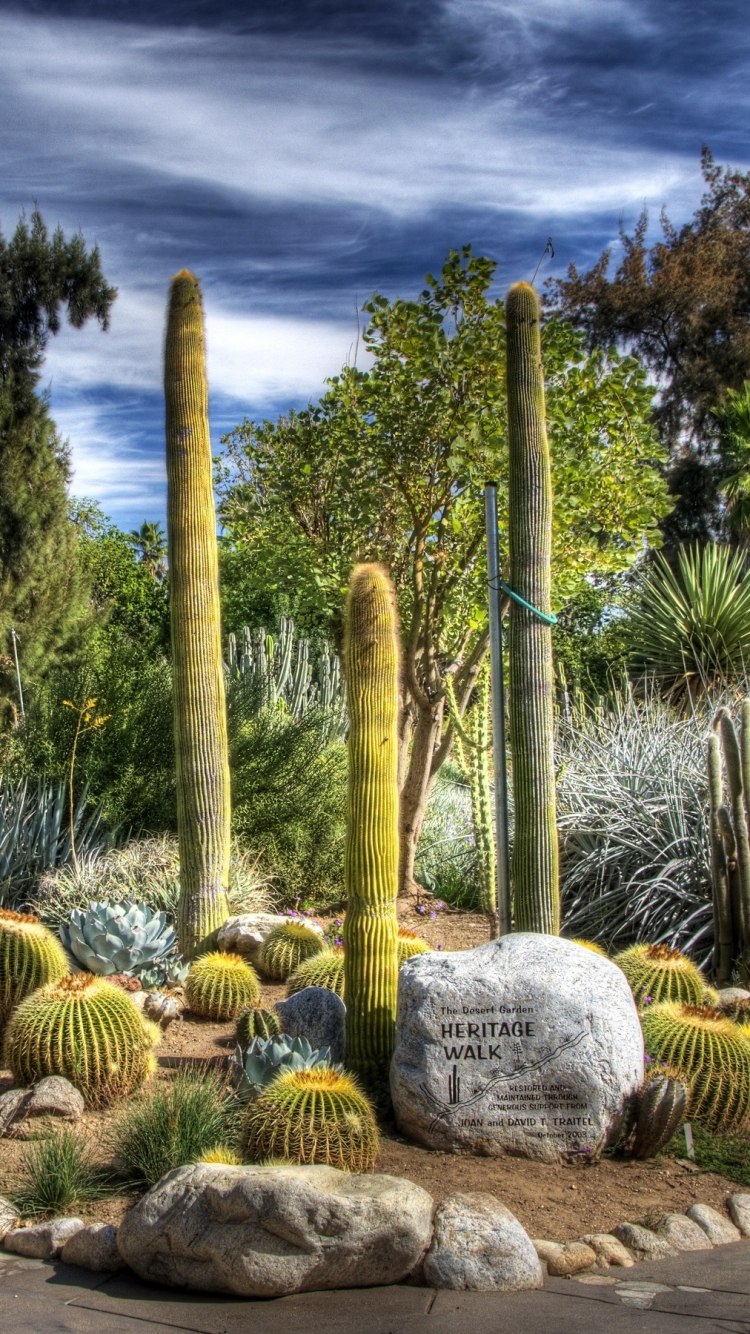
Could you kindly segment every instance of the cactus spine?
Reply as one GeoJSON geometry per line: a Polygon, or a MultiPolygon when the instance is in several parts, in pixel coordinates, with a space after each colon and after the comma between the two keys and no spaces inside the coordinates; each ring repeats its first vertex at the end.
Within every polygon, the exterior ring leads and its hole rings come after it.
{"type": "Polygon", "coordinates": [[[716,1010],[673,1002],[646,1007],[641,1016],[645,1046],[649,1055],[666,1063],[685,1076],[690,1087],[689,1116],[713,1132],[733,1132],[744,1128],[750,1115],[750,1038],[744,1029],[716,1010]]]}
{"type": "Polygon", "coordinates": [[[348,1171],[360,1173],[372,1171],[379,1146],[378,1131],[370,1104],[353,1079],[324,1067],[317,1069],[304,1069],[280,1075],[249,1107],[241,1133],[243,1153],[250,1162],[281,1158],[291,1162],[327,1164],[348,1171]]]}
{"type": "Polygon", "coordinates": [[[249,1047],[255,1038],[267,1039],[280,1034],[280,1023],[275,1011],[271,1011],[264,1008],[250,1007],[242,1010],[237,1019],[236,1028],[236,1034],[237,1042],[243,1050],[249,1047]]]}
{"type": "Polygon", "coordinates": [[[230,845],[230,795],[224,678],[221,641],[216,524],[212,482],[212,458],[209,432],[202,301],[198,280],[185,269],[172,280],[165,346],[166,441],[168,496],[168,532],[178,823],[181,889],[176,919],[182,954],[190,958],[205,946],[229,914],[227,897],[230,845]]]}
{"type": "Polygon", "coordinates": [[[724,985],[731,980],[733,956],[732,908],[730,894],[728,858],[723,829],[727,821],[731,824],[728,813],[723,806],[720,742],[716,731],[709,735],[707,753],[708,771],[711,867],[714,939],[713,960],[713,970],[718,985],[724,985]]]}
{"type": "Polygon", "coordinates": [[[284,922],[271,930],[265,941],[261,951],[260,962],[263,971],[271,978],[277,981],[285,981],[301,963],[321,953],[325,948],[323,938],[302,922],[284,922]]]}
{"type": "Polygon", "coordinates": [[[329,950],[325,950],[300,964],[288,978],[287,995],[289,996],[307,987],[321,987],[335,992],[340,998],[344,999],[344,951],[340,948],[334,948],[329,950]]]}
{"type": "MultiPolygon", "coordinates": [[[[526,608],[511,600],[509,647],[510,685],[510,724],[515,810],[513,873],[516,930],[559,933],[558,853],[553,738],[553,673],[551,627],[526,608]]],[[[524,282],[510,288],[506,301],[509,468],[509,519],[510,585],[530,605],[549,615],[551,608],[552,489],[546,427],[544,381],[541,351],[539,302],[535,290],[524,282]]]]}
{"type": "Polygon", "coordinates": [[[256,1005],[260,995],[259,980],[254,970],[240,955],[227,953],[213,952],[200,957],[191,966],[185,985],[185,996],[191,1011],[219,1022],[237,1018],[243,1009],[256,1005]]]}
{"type": "Polygon", "coordinates": [[[688,1105],[689,1089],[685,1078],[674,1070],[656,1068],[645,1080],[637,1094],[635,1135],[632,1156],[639,1159],[654,1157],[670,1140],[684,1121],[688,1105]]]}
{"type": "Polygon", "coordinates": [[[344,649],[346,686],[350,725],[345,861],[346,916],[344,920],[345,982],[347,1005],[347,1063],[372,1089],[383,1089],[394,1044],[398,967],[396,902],[398,878],[398,774],[399,642],[394,590],[386,572],[380,565],[358,565],[351,577],[346,605],[344,649]]]}
{"type": "Polygon", "coordinates": [[[7,1020],[11,1012],[28,994],[49,983],[58,981],[68,973],[68,965],[63,948],[51,932],[32,915],[15,913],[9,910],[0,910],[0,1027],[7,1020]]]}
{"type": "Polygon", "coordinates": [[[468,716],[469,732],[464,727],[458,709],[451,679],[446,680],[446,700],[455,735],[455,749],[460,770],[469,784],[472,810],[472,825],[479,858],[481,882],[481,909],[490,919],[493,936],[496,928],[497,896],[495,849],[488,763],[491,751],[488,733],[489,694],[486,671],[483,671],[477,683],[476,701],[468,716]],[[464,746],[468,752],[468,759],[464,751],[464,746]]]}
{"type": "Polygon", "coordinates": [[[743,981],[750,979],[750,820],[748,813],[750,774],[750,698],[742,703],[739,740],[729,710],[720,707],[715,717],[708,745],[708,778],[710,805],[711,863],[715,939],[714,962],[717,984],[721,986],[729,983],[735,968],[743,981]],[[729,800],[724,801],[721,766],[722,752],[729,800]]]}
{"type": "Polygon", "coordinates": [[[625,975],[631,987],[636,1003],[639,1007],[646,1003],[659,1003],[663,1001],[679,1001],[697,1006],[705,1001],[706,986],[701,972],[691,960],[677,950],[665,945],[635,944],[614,957],[614,961],[625,975]]]}
{"type": "Polygon", "coordinates": [[[87,973],[81,973],[63,978],[32,993],[15,1010],[6,1030],[4,1060],[19,1085],[28,1086],[49,1075],[63,1075],[80,1090],[88,1106],[100,1107],[133,1093],[151,1072],[155,1062],[150,1050],[160,1035],[158,1028],[145,1021],[129,996],[114,984],[87,973]]]}
{"type": "Polygon", "coordinates": [[[432,947],[414,932],[405,928],[400,928],[398,933],[397,946],[399,967],[410,958],[428,952],[432,952],[432,947]]]}

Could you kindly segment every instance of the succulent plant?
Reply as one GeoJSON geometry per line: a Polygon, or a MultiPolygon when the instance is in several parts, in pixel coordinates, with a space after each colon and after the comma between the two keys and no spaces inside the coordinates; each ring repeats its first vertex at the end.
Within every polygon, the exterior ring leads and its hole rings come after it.
{"type": "Polygon", "coordinates": [[[573,938],[571,942],[603,957],[607,958],[608,956],[606,952],[601,946],[594,942],[581,938],[573,938]]]}
{"type": "Polygon", "coordinates": [[[270,932],[263,945],[260,958],[261,967],[268,976],[279,981],[286,981],[293,971],[304,961],[323,951],[325,947],[322,937],[302,922],[281,923],[270,932]]]}
{"type": "Polygon", "coordinates": [[[690,1005],[700,1005],[705,996],[706,984],[701,972],[691,960],[679,951],[666,945],[635,944],[614,957],[614,961],[624,973],[632,989],[636,1004],[640,1006],[647,1002],[680,1001],[690,1005]]]}
{"type": "Polygon", "coordinates": [[[231,1077],[240,1101],[246,1101],[258,1094],[281,1074],[290,1070],[312,1069],[321,1066],[341,1072],[343,1067],[332,1062],[330,1048],[313,1049],[305,1037],[292,1038],[287,1035],[281,1034],[267,1039],[255,1038],[245,1053],[238,1044],[230,1066],[231,1077]]]}
{"type": "Polygon", "coordinates": [[[641,1019],[646,1049],[651,1057],[667,1064],[685,1077],[690,1087],[688,1115],[712,1132],[730,1132],[744,1127],[750,1115],[750,1035],[720,1012],[709,1008],[668,1001],[642,1010],[641,1019]]]}
{"type": "Polygon", "coordinates": [[[254,969],[238,954],[214,952],[200,957],[191,965],[185,985],[185,995],[189,1007],[193,1012],[216,1021],[235,1019],[243,1009],[257,1004],[260,994],[260,984],[254,969]]]}
{"type": "Polygon", "coordinates": [[[432,951],[432,947],[414,932],[406,928],[400,928],[398,932],[397,945],[399,967],[408,959],[416,955],[432,951]]]}
{"type": "Polygon", "coordinates": [[[686,1116],[690,1092],[687,1079],[676,1070],[668,1067],[652,1066],[637,1094],[635,1118],[635,1134],[631,1156],[641,1159],[654,1157],[671,1139],[681,1126],[686,1116]]]}
{"type": "Polygon", "coordinates": [[[199,1161],[203,1164],[215,1164],[233,1166],[242,1166],[242,1161],[238,1155],[231,1150],[221,1146],[217,1146],[203,1154],[199,1161]]]}
{"type": "Polygon", "coordinates": [[[100,902],[91,901],[86,910],[73,909],[69,923],[59,926],[60,938],[68,951],[89,972],[102,976],[123,972],[135,975],[165,958],[175,947],[176,937],[163,912],[155,912],[146,905],[112,901],[100,902]]]}
{"type": "Polygon", "coordinates": [[[241,1012],[237,1019],[236,1030],[237,1045],[245,1051],[256,1038],[266,1039],[276,1036],[280,1033],[280,1023],[275,1011],[257,1007],[248,1007],[241,1012]]]}
{"type": "Polygon", "coordinates": [[[184,985],[190,969],[190,963],[183,960],[181,955],[175,954],[167,957],[153,967],[141,970],[137,975],[144,990],[149,990],[175,987],[184,985]]]}
{"type": "Polygon", "coordinates": [[[77,973],[33,991],[13,1012],[5,1034],[4,1059],[19,1086],[28,1086],[49,1075],[63,1075],[80,1090],[88,1106],[101,1107],[133,1093],[144,1081],[155,1065],[151,1050],[160,1031],[144,1019],[130,997],[118,987],[89,973],[77,973]]]}
{"type": "Polygon", "coordinates": [[[243,1154],[248,1161],[259,1162],[279,1158],[301,1163],[322,1163],[356,1173],[368,1172],[373,1169],[379,1146],[379,1134],[371,1106],[353,1078],[330,1068],[308,1068],[284,1072],[250,1104],[242,1124],[241,1139],[243,1154]]]}
{"type": "Polygon", "coordinates": [[[68,964],[63,949],[51,932],[32,915],[0,910],[0,1026],[4,1023],[15,1006],[29,994],[48,983],[60,980],[68,971],[68,964]]]}
{"type": "Polygon", "coordinates": [[[319,987],[331,990],[343,999],[344,995],[344,951],[339,947],[323,950],[297,967],[288,979],[287,992],[288,997],[307,987],[319,987]]]}

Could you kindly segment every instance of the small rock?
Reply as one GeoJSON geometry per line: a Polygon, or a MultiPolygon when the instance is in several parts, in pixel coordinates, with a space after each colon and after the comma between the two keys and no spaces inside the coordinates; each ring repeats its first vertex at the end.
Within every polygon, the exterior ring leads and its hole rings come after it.
{"type": "Polygon", "coordinates": [[[681,1251],[711,1249],[712,1243],[702,1228],[689,1217],[683,1214],[672,1212],[664,1215],[655,1229],[656,1234],[664,1238],[681,1251]]]}
{"type": "Polygon", "coordinates": [[[6,1198],[0,1196],[0,1243],[15,1225],[19,1215],[17,1208],[6,1198]]]}
{"type": "Polygon", "coordinates": [[[333,1062],[343,1062],[345,1057],[346,1005],[332,990],[320,987],[306,987],[284,1000],[276,1003],[275,1010],[281,1024],[282,1032],[291,1037],[306,1037],[314,1050],[329,1046],[333,1062]]]}
{"type": "Polygon", "coordinates": [[[731,1196],[728,1201],[729,1211],[732,1221],[744,1237],[750,1237],[750,1194],[744,1193],[739,1193],[731,1196]]]}
{"type": "Polygon", "coordinates": [[[598,1264],[604,1267],[615,1266],[627,1268],[633,1266],[635,1262],[631,1254],[622,1243],[613,1234],[586,1234],[579,1239],[594,1250],[598,1264]]]}
{"type": "Polygon", "coordinates": [[[662,1236],[658,1236],[651,1230],[636,1224],[626,1222],[618,1225],[613,1230],[614,1236],[633,1253],[636,1259],[641,1261],[667,1258],[678,1254],[677,1247],[662,1236]]]}
{"type": "Polygon", "coordinates": [[[489,1290],[516,1290],[542,1287],[543,1273],[533,1244],[515,1216],[492,1196],[478,1193],[455,1193],[444,1198],[435,1214],[433,1239],[424,1261],[424,1277],[429,1286],[446,1289],[489,1290]]]}
{"type": "Polygon", "coordinates": [[[85,1105],[81,1093],[63,1076],[48,1076],[39,1081],[31,1090],[28,1099],[23,1107],[21,1114],[24,1119],[41,1116],[52,1116],[74,1121],[79,1120],[83,1113],[85,1105]]]}
{"type": "Polygon", "coordinates": [[[16,1229],[7,1234],[4,1241],[4,1249],[28,1258],[47,1260],[58,1255],[67,1240],[84,1227],[83,1221],[76,1218],[58,1218],[46,1223],[26,1228],[16,1229]]]}
{"type": "Polygon", "coordinates": [[[118,1229],[110,1224],[85,1226],[74,1233],[65,1243],[62,1249],[60,1258],[64,1263],[78,1266],[95,1272],[116,1271],[124,1267],[124,1263],[117,1246],[118,1229]]]}
{"type": "Polygon", "coordinates": [[[146,995],[143,1008],[146,1017],[157,1023],[165,1030],[181,1013],[183,1008],[179,1000],[175,997],[158,991],[154,991],[146,995]]]}
{"type": "Polygon", "coordinates": [[[596,1264],[597,1256],[594,1248],[582,1241],[575,1241],[568,1243],[557,1243],[545,1240],[534,1240],[532,1243],[540,1260],[546,1261],[548,1274],[555,1277],[563,1277],[581,1272],[596,1264]]]}
{"type": "Polygon", "coordinates": [[[750,1000],[750,992],[740,987],[731,987],[719,990],[718,997],[717,1008],[722,1008],[725,1006],[731,1006],[738,1001],[750,1000]]]}
{"type": "Polygon", "coordinates": [[[126,1215],[118,1231],[118,1248],[125,1262],[142,1278],[161,1284],[248,1297],[271,1297],[343,1287],[378,1286],[400,1282],[412,1272],[429,1244],[433,1201],[426,1191],[406,1180],[385,1175],[350,1174],[324,1165],[270,1167],[199,1164],[171,1170],[126,1215]]]}
{"type": "MultiPolygon", "coordinates": [[[[218,932],[217,941],[220,951],[239,953],[253,962],[257,960],[262,946],[270,933],[276,926],[295,920],[286,915],[281,915],[264,912],[255,912],[228,918],[218,932]]],[[[323,935],[323,928],[317,923],[304,918],[304,924],[317,933],[323,935]]]]}
{"type": "Polygon", "coordinates": [[[713,1245],[727,1244],[740,1240],[742,1235],[739,1229],[723,1215],[708,1205],[701,1203],[697,1203],[690,1206],[686,1212],[688,1218],[693,1220],[704,1232],[713,1245]]]}
{"type": "Polygon", "coordinates": [[[11,1126],[18,1114],[24,1102],[30,1094],[28,1089],[12,1089],[0,1096],[0,1135],[4,1134],[11,1126]]]}

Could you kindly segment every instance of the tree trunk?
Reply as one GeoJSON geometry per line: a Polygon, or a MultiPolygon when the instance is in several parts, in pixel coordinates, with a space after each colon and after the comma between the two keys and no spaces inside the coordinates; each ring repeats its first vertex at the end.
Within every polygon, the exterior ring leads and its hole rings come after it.
{"type": "Polygon", "coordinates": [[[224,679],[221,642],[216,525],[212,479],[212,457],[208,420],[203,313],[199,284],[193,275],[183,270],[172,281],[165,349],[166,445],[168,494],[168,531],[180,880],[177,926],[180,948],[189,959],[206,946],[227,917],[230,840],[230,791],[224,679]]]}
{"type": "Polygon", "coordinates": [[[416,707],[417,719],[413,731],[411,752],[407,773],[401,788],[399,806],[399,895],[409,894],[414,886],[414,867],[417,847],[430,791],[436,774],[432,767],[436,746],[440,736],[444,703],[442,698],[439,703],[425,707],[416,707]]]}
{"type": "MultiPolygon", "coordinates": [[[[510,625],[510,727],[515,808],[513,875],[516,930],[556,934],[559,929],[559,901],[554,754],[553,676],[551,627],[526,608],[511,600],[510,625]]],[[[531,605],[549,615],[551,608],[552,493],[546,428],[539,303],[534,289],[524,282],[511,287],[506,303],[509,464],[509,539],[511,588],[531,605]]]]}

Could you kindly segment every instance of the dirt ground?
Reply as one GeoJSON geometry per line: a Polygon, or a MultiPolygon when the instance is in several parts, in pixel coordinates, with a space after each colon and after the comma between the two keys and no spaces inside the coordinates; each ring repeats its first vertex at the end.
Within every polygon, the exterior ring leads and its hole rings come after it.
{"type": "MultiPolygon", "coordinates": [[[[683,1211],[698,1199],[722,1210],[728,1197],[738,1186],[719,1176],[684,1167],[673,1158],[645,1164],[611,1157],[598,1163],[555,1166],[511,1157],[489,1158],[427,1150],[403,1141],[392,1126],[385,1129],[376,1172],[402,1176],[425,1188],[437,1202],[453,1191],[477,1191],[493,1194],[511,1210],[533,1237],[567,1240],[587,1232],[608,1231],[620,1221],[653,1222],[668,1210],[683,1211]]],[[[168,1028],[159,1047],[157,1079],[169,1079],[180,1065],[206,1063],[223,1067],[235,1047],[234,1023],[217,1024],[187,1013],[168,1028]]],[[[470,948],[489,939],[487,920],[477,915],[435,910],[426,896],[401,906],[400,919],[434,946],[452,950],[470,948]]],[[[108,1164],[112,1156],[111,1131],[117,1108],[102,1112],[87,1112],[79,1125],[97,1163],[108,1164]]],[[[27,1144],[5,1138],[0,1139],[0,1195],[13,1188],[27,1144]]],[[[138,1194],[115,1196],[84,1207],[80,1214],[87,1220],[118,1223],[138,1194]]],[[[269,1007],[285,996],[285,987],[264,985],[261,1003],[269,1007]]],[[[0,1074],[0,1094],[12,1085],[8,1072],[0,1074]]],[[[327,928],[335,919],[320,919],[327,928]]]]}

